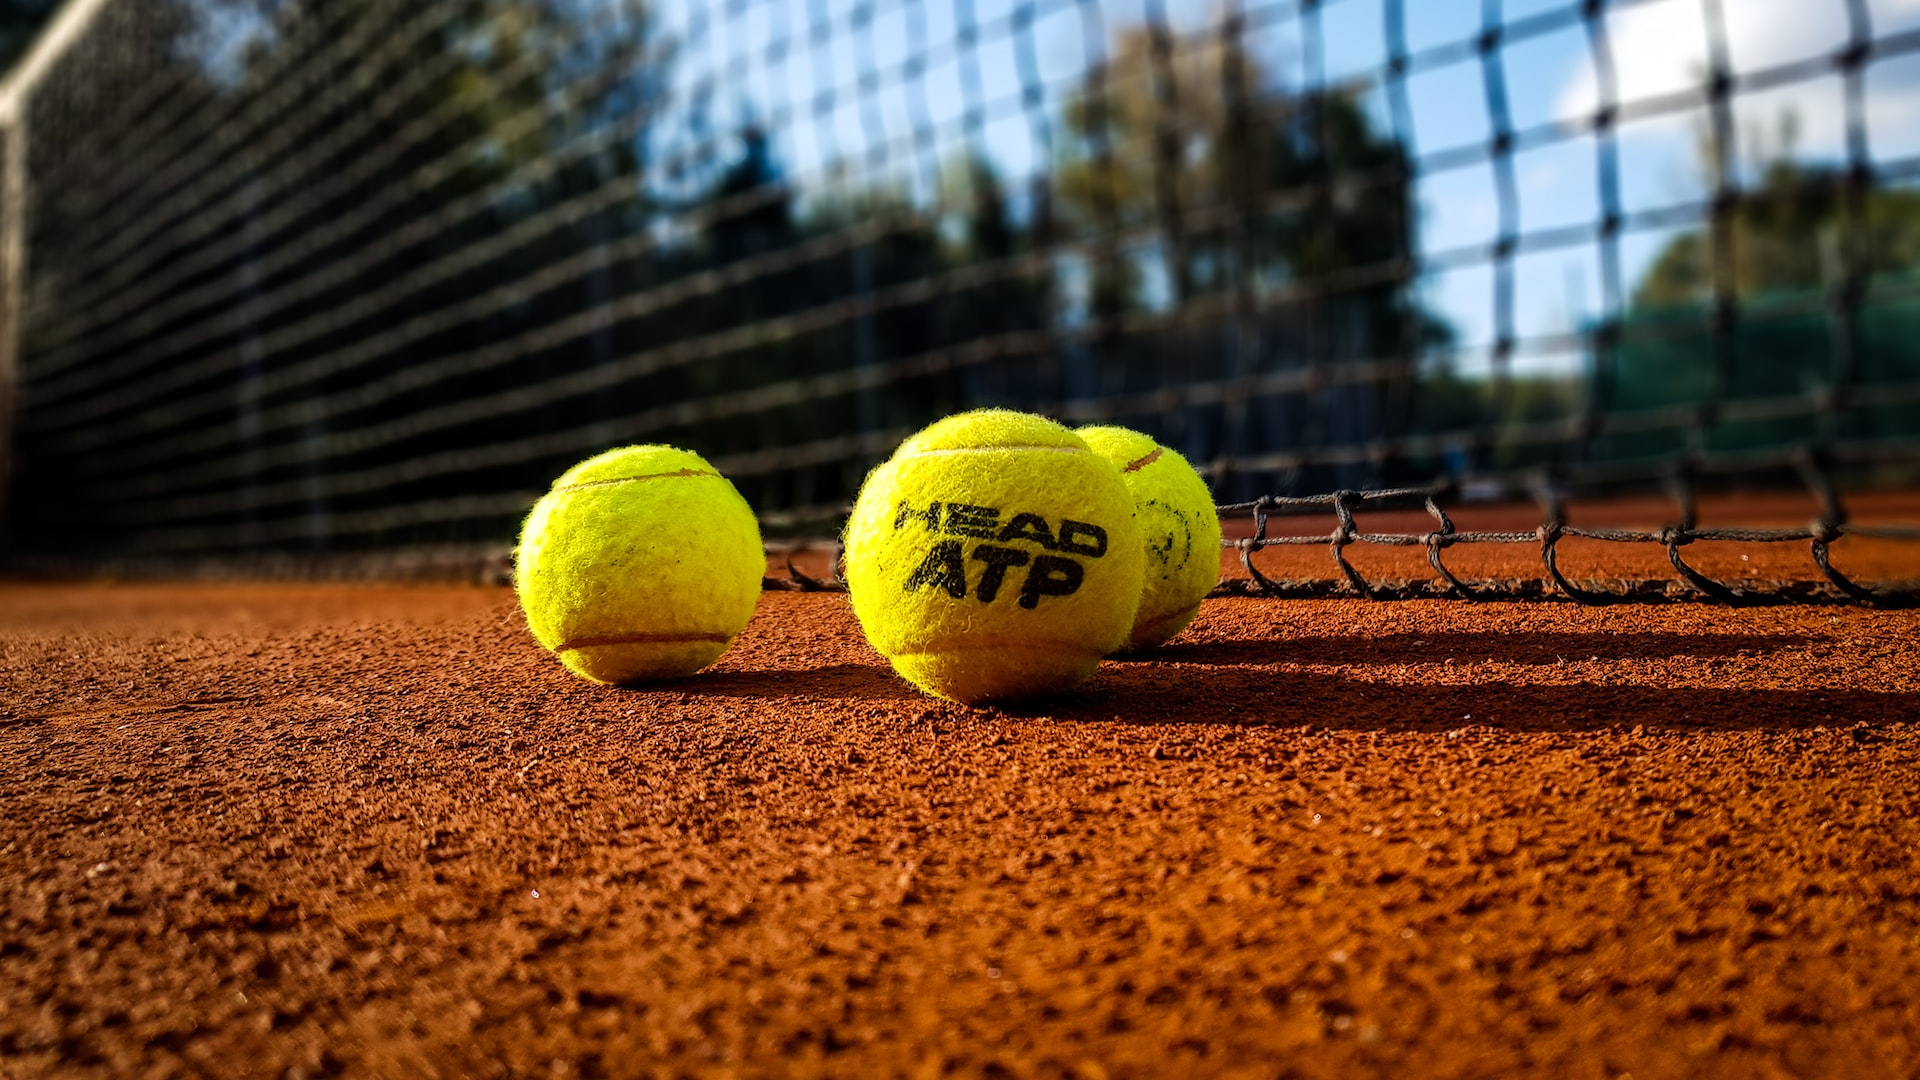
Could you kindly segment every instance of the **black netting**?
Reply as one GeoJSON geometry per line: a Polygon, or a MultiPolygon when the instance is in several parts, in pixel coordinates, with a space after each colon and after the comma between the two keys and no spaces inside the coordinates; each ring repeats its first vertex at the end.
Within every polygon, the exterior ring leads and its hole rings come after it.
{"type": "MultiPolygon", "coordinates": [[[[1551,573],[1558,499],[1687,485],[1812,485],[1822,500],[1813,551],[1849,528],[1839,490],[1920,477],[1920,19],[1876,2],[1304,0],[1175,6],[1155,0],[455,0],[248,4],[230,0],[112,0],[29,98],[26,184],[11,542],[17,552],[79,559],[238,558],[500,547],[552,475],[618,442],[669,442],[699,451],[736,482],[774,531],[828,530],[868,469],[918,426],[954,410],[995,404],[1146,430],[1202,467],[1222,503],[1273,509],[1307,498],[1326,508],[1412,489],[1466,500],[1552,495],[1539,534],[1551,573]]],[[[1683,520],[1642,540],[1680,546],[1709,535],[1683,520]]],[[[1486,539],[1436,525],[1431,551],[1486,539]]]]}

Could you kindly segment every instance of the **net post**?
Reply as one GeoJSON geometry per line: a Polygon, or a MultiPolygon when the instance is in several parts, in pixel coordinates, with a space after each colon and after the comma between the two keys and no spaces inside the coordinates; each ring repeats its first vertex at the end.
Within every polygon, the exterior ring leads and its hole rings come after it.
{"type": "Polygon", "coordinates": [[[23,113],[14,113],[0,119],[0,558],[10,550],[12,481],[15,469],[14,432],[20,385],[19,362],[24,310],[27,129],[23,113]]]}
{"type": "Polygon", "coordinates": [[[12,481],[14,473],[14,427],[19,404],[20,356],[25,312],[28,211],[27,173],[29,104],[37,86],[91,25],[111,0],[70,0],[62,4],[26,53],[0,81],[0,556],[10,550],[12,481]]]}

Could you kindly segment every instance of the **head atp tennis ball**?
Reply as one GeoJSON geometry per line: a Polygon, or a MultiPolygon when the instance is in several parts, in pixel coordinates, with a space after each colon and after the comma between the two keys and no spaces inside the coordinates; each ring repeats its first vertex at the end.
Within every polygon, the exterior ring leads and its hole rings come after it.
{"type": "Polygon", "coordinates": [[[1067,428],[1045,418],[1004,410],[980,410],[940,420],[909,439],[867,477],[845,531],[845,566],[852,606],[868,639],[904,678],[931,694],[966,704],[1061,691],[1084,680],[1129,634],[1140,595],[1144,552],[1134,520],[1133,500],[1116,468],[1067,428]]]}
{"type": "Polygon", "coordinates": [[[759,598],[765,562],[758,526],[751,509],[732,484],[695,453],[650,444],[609,450],[568,469],[533,507],[524,525],[516,555],[516,588],[533,636],[576,674],[598,683],[621,684],[689,675],[718,658],[747,624],[759,598]]]}
{"type": "Polygon", "coordinates": [[[1198,612],[1201,600],[1218,584],[1222,530],[1209,488],[1183,457],[1143,434],[1118,426],[1081,427],[1077,432],[1097,454],[1116,465],[1132,495],[1146,556],[1142,599],[1125,649],[1145,649],[1164,643],[1182,631],[1198,612]]]}

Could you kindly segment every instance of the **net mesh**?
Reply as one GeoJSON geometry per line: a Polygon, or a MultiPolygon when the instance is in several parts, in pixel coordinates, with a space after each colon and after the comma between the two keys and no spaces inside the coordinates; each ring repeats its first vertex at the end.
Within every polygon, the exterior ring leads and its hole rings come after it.
{"type": "Polygon", "coordinates": [[[1147,430],[1203,468],[1220,499],[1257,515],[1305,498],[1326,509],[1413,489],[1471,499],[1548,492],[1540,542],[1568,496],[1661,484],[1811,482],[1821,509],[1810,543],[1848,528],[1838,484],[1911,482],[1920,458],[1920,14],[1893,0],[1290,1],[1176,5],[1154,0],[342,0],[330,3],[110,0],[27,99],[23,284],[10,323],[19,354],[11,525],[15,550],[84,559],[501,548],[552,475],[609,444],[665,441],[700,451],[735,482],[775,531],[829,530],[868,468],[933,417],[996,404],[1147,430]]]}

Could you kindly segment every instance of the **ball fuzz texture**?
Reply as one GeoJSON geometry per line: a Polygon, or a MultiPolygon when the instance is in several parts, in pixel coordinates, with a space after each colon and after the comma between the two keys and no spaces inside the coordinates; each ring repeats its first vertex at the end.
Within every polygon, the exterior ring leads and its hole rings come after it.
{"type": "Polygon", "coordinates": [[[1118,470],[1070,430],[1045,418],[1004,410],[982,410],[948,417],[910,438],[866,479],[845,532],[846,576],[853,608],[868,639],[904,678],[933,695],[965,704],[1057,692],[1079,683],[1128,638],[1141,588],[1144,552],[1134,520],[1133,503],[1118,470]]]}
{"type": "Polygon", "coordinates": [[[1201,601],[1218,582],[1222,531],[1210,490],[1184,457],[1143,434],[1117,426],[1084,427],[1077,431],[1095,453],[1118,467],[1133,499],[1145,553],[1144,585],[1139,607],[1125,650],[1138,650],[1163,644],[1184,629],[1198,612],[1201,601]]]}
{"type": "Polygon", "coordinates": [[[516,588],[533,636],[576,674],[599,683],[622,684],[686,676],[721,656],[752,617],[766,566],[757,521],[737,489],[698,455],[666,446],[618,447],[571,467],[535,505],[524,523],[516,555],[516,588]]]}

